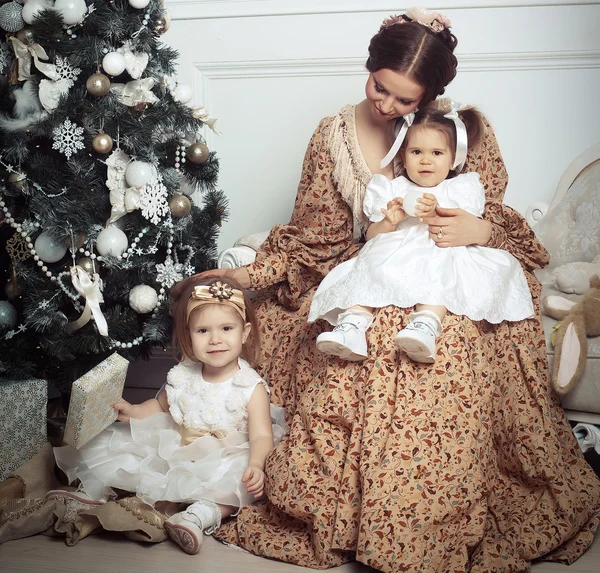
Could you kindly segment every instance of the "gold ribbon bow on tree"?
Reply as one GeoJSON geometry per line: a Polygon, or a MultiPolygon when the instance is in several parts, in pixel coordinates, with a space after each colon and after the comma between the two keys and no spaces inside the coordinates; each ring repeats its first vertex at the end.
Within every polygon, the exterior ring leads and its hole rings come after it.
{"type": "Polygon", "coordinates": [[[18,61],[18,76],[19,82],[33,78],[34,76],[31,72],[31,66],[32,60],[39,71],[46,75],[49,79],[58,80],[59,76],[57,72],[54,64],[42,62],[39,60],[48,60],[48,56],[42,46],[36,43],[30,44],[24,44],[14,36],[7,38],[12,44],[15,55],[18,61]]]}

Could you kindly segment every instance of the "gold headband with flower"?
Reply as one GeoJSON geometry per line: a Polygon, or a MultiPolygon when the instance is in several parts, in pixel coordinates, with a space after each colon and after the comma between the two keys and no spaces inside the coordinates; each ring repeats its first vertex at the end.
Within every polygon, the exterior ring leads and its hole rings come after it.
{"type": "Polygon", "coordinates": [[[451,22],[447,17],[433,11],[418,7],[412,7],[407,9],[404,15],[391,16],[385,19],[382,24],[380,30],[387,28],[395,24],[402,24],[413,21],[425,26],[437,33],[451,27],[451,22]]]}
{"type": "Polygon", "coordinates": [[[242,291],[233,287],[225,282],[217,281],[211,285],[201,285],[195,286],[187,306],[187,319],[189,320],[190,315],[193,310],[198,307],[205,304],[222,304],[234,308],[240,315],[245,323],[246,321],[246,314],[244,297],[242,291]]]}

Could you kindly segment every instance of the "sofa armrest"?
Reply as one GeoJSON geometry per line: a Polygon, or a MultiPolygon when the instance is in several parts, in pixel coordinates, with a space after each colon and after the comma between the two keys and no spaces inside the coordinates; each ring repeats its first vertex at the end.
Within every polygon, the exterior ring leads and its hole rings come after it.
{"type": "Polygon", "coordinates": [[[235,242],[234,246],[221,252],[218,257],[218,268],[227,269],[233,269],[250,264],[255,260],[257,251],[260,250],[270,231],[263,231],[242,237],[235,242]]]}

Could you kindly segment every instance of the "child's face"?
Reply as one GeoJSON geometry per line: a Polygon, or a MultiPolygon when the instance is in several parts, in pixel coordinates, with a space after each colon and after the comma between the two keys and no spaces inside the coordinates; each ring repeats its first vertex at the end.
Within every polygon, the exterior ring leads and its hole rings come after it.
{"type": "Polygon", "coordinates": [[[424,187],[434,187],[446,179],[452,167],[453,157],[445,134],[440,131],[427,128],[418,127],[414,129],[410,129],[407,135],[408,140],[404,157],[404,163],[407,175],[415,184],[424,187]]]}
{"type": "Polygon", "coordinates": [[[244,324],[240,315],[234,308],[219,304],[208,304],[202,306],[190,315],[189,328],[193,351],[196,358],[205,365],[213,369],[218,369],[237,366],[237,360],[242,351],[242,346],[245,342],[250,332],[250,323],[244,324]]]}

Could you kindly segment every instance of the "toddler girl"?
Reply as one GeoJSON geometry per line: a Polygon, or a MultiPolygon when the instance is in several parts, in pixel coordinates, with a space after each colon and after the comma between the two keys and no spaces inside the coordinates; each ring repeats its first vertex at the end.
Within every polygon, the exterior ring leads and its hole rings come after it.
{"type": "Polygon", "coordinates": [[[190,504],[185,510],[172,516],[165,524],[169,536],[189,554],[197,553],[202,543],[203,532],[209,534],[219,527],[221,520],[262,495],[264,490],[264,465],[268,454],[284,433],[283,409],[270,405],[267,385],[250,365],[258,355],[258,332],[254,314],[248,300],[236,284],[195,277],[184,280],[173,288],[171,311],[174,321],[173,346],[181,362],[169,371],[166,383],[154,399],[134,405],[122,400],[115,405],[119,420],[78,450],[68,446],[55,449],[56,461],[71,482],[79,478],[84,493],[95,501],[114,494],[113,487],[132,492],[149,504],[164,500],[190,504]]]}
{"type": "Polygon", "coordinates": [[[465,161],[468,141],[473,148],[479,144],[484,128],[480,115],[473,107],[461,110],[455,104],[449,113],[427,108],[405,117],[405,122],[386,161],[399,151],[406,175],[391,181],[381,174],[375,174],[367,187],[363,208],[371,222],[367,232],[367,242],[356,258],[345,262],[331,271],[321,283],[313,298],[308,320],[325,319],[335,326],[334,331],[322,333],[317,339],[317,349],[348,360],[362,360],[367,357],[366,331],[372,322],[372,308],[393,305],[404,308],[416,306],[408,325],[395,336],[395,344],[416,362],[431,363],[435,361],[436,345],[446,311],[495,324],[505,320],[517,321],[534,316],[533,302],[524,273],[518,261],[506,251],[474,245],[463,247],[438,247],[444,240],[443,227],[431,234],[426,219],[435,215],[435,207],[460,208],[481,217],[485,207],[485,192],[476,172],[458,175],[465,161]]]}

